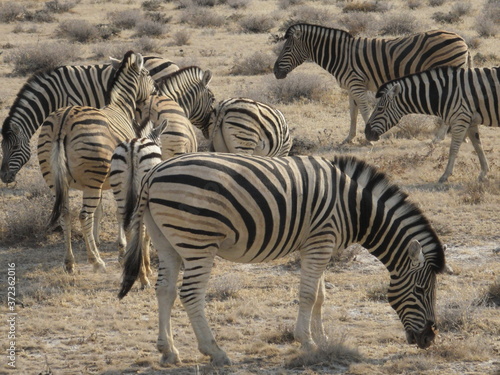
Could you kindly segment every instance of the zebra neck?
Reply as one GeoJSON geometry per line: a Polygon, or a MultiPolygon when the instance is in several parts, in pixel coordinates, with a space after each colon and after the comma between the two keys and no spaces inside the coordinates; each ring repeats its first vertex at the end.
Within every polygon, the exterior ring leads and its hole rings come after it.
{"type": "Polygon", "coordinates": [[[325,29],[325,34],[323,37],[320,33],[321,30],[317,30],[318,34],[317,38],[313,38],[313,44],[311,47],[311,59],[338,79],[342,76],[348,65],[350,64],[352,45],[355,39],[351,35],[344,31],[335,29],[325,29]]]}

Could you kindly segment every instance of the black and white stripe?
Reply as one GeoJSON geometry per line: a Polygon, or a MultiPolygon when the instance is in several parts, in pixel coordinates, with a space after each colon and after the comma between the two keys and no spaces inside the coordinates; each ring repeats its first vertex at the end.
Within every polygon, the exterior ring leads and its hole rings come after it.
{"type": "MultiPolygon", "coordinates": [[[[168,124],[165,119],[159,126],[153,128],[153,122],[150,121],[144,128],[142,137],[136,138],[120,143],[116,148],[112,156],[109,176],[109,180],[117,205],[117,219],[119,227],[118,241],[119,247],[119,259],[122,259],[125,251],[126,242],[125,231],[130,222],[130,217],[125,214],[131,211],[135,206],[142,179],[147,172],[162,160],[161,140],[160,136],[166,128],[168,124]],[[126,204],[130,205],[127,209],[126,204]]],[[[149,286],[149,282],[148,277],[151,273],[149,254],[149,245],[150,239],[148,235],[145,235],[143,241],[143,263],[140,274],[141,284],[144,286],[149,286]]]]}
{"type": "Polygon", "coordinates": [[[66,246],[65,268],[69,272],[73,272],[75,263],[71,243],[71,221],[69,209],[69,188],[75,188],[83,191],[83,204],[79,216],[86,245],[88,257],[95,269],[104,269],[105,265],[99,254],[97,246],[99,217],[95,220],[94,214],[100,211],[102,190],[110,188],[108,176],[113,152],[118,144],[124,140],[134,138],[140,134],[140,129],[134,125],[135,102],[144,100],[156,90],[155,85],[147,70],[143,68],[143,57],[130,51],[124,57],[123,62],[114,76],[109,94],[108,105],[100,109],[82,106],[72,106],[59,109],[47,117],[42,125],[38,142],[38,157],[42,174],[46,182],[55,192],[55,202],[49,225],[55,225],[59,220],[63,229],[66,246]]]}
{"type": "MultiPolygon", "coordinates": [[[[6,183],[13,182],[17,173],[29,159],[31,155],[30,140],[47,116],[59,108],[74,105],[90,106],[96,108],[103,108],[106,104],[106,93],[113,78],[114,72],[121,61],[113,59],[111,64],[80,66],[62,66],[52,70],[32,76],[19,92],[2,127],[2,142],[3,158],[0,173],[1,180],[6,183]]],[[[177,65],[173,64],[170,60],[154,56],[145,56],[144,60],[145,68],[149,70],[152,78],[158,81],[165,76],[178,70],[177,65]]]]}
{"type": "Polygon", "coordinates": [[[132,221],[130,242],[127,248],[124,274],[119,298],[124,297],[137,279],[141,258],[140,234],[144,223],[158,252],[160,262],[157,289],[160,323],[158,342],[163,364],[179,362],[179,353],[174,344],[169,319],[177,291],[176,281],[182,263],[184,268],[180,297],[196,334],[200,351],[210,356],[215,366],[230,363],[226,353],[217,346],[204,315],[204,301],[208,279],[216,255],[235,262],[248,263],[271,261],[298,250],[302,258],[298,318],[294,336],[307,349],[325,337],[321,320],[321,307],[325,294],[323,273],[334,251],[340,251],[357,242],[367,249],[385,265],[391,276],[388,299],[403,323],[409,343],[426,349],[434,340],[436,274],[442,272],[445,266],[444,248],[422,212],[394,185],[372,167],[351,157],[339,157],[332,161],[317,157],[295,157],[275,158],[230,154],[199,153],[183,155],[160,163],[146,175],[132,221]]]}
{"type": "Polygon", "coordinates": [[[217,152],[225,152],[264,156],[287,156],[292,146],[292,142],[288,125],[282,112],[264,103],[247,98],[236,97],[224,100],[217,105],[210,120],[209,132],[213,150],[217,152]]]}
{"type": "Polygon", "coordinates": [[[435,30],[393,39],[355,37],[345,31],[316,25],[304,24],[297,24],[288,28],[285,35],[285,44],[274,65],[274,73],[277,79],[285,78],[289,72],[308,59],[313,61],[332,74],[337,80],[340,86],[347,89],[349,93],[351,123],[349,134],[343,142],[349,142],[356,136],[356,123],[359,107],[365,123],[370,115],[370,108],[367,98],[367,91],[376,91],[383,83],[409,74],[444,65],[461,67],[470,66],[471,61],[467,46],[463,38],[454,33],[441,30],[435,30]]]}
{"type": "Polygon", "coordinates": [[[442,183],[446,181],[452,173],[455,161],[460,147],[466,136],[468,136],[479,158],[481,169],[479,180],[486,178],[489,168],[481,143],[479,135],[478,125],[495,126],[500,126],[500,68],[476,68],[470,69],[464,68],[442,67],[404,77],[390,82],[382,86],[377,93],[379,100],[375,110],[366,125],[365,134],[368,140],[378,140],[380,135],[384,133],[396,124],[404,115],[416,113],[439,116],[445,124],[450,125],[452,138],[450,148],[449,159],[444,173],[438,181],[442,183]]]}
{"type": "Polygon", "coordinates": [[[210,70],[204,71],[197,67],[188,67],[166,77],[159,84],[160,95],[156,95],[144,102],[138,104],[136,118],[140,122],[150,120],[159,125],[163,120],[168,120],[169,126],[162,136],[162,150],[163,160],[183,153],[196,152],[198,148],[198,142],[193,125],[202,128],[206,127],[210,115],[213,109],[214,95],[208,86],[212,77],[210,70]]]}

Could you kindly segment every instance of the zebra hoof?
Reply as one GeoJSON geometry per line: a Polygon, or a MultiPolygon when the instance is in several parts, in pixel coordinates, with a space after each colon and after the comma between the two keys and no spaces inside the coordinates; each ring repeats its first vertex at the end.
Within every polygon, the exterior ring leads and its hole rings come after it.
{"type": "Polygon", "coordinates": [[[105,273],[106,271],[105,263],[101,261],[102,262],[97,262],[93,264],[93,269],[95,273],[105,273]]]}
{"type": "Polygon", "coordinates": [[[64,268],[65,272],[69,274],[73,274],[75,271],[75,267],[74,263],[66,263],[65,261],[64,268]]]}
{"type": "Polygon", "coordinates": [[[181,364],[181,361],[177,352],[171,352],[167,354],[162,354],[161,360],[160,361],[160,365],[164,367],[167,367],[171,365],[177,365],[181,364]]]}
{"type": "Polygon", "coordinates": [[[221,355],[216,357],[212,357],[211,361],[211,365],[215,367],[231,366],[231,362],[230,360],[225,353],[221,355]]]}

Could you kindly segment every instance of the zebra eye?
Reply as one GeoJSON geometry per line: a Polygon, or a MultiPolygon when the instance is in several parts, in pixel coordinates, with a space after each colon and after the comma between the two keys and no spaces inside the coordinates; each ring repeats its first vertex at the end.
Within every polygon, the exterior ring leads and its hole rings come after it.
{"type": "Polygon", "coordinates": [[[425,289],[423,287],[417,286],[415,288],[415,293],[421,295],[423,295],[425,293],[425,289]]]}

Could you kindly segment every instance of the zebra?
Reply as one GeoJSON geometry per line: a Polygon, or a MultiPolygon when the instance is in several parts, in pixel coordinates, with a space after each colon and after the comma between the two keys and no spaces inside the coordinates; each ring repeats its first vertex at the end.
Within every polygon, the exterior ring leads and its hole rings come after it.
{"type": "Polygon", "coordinates": [[[471,57],[464,39],[455,33],[439,30],[434,30],[394,39],[355,37],[343,30],[302,23],[290,26],[284,35],[285,43],[274,65],[274,74],[277,79],[284,79],[289,72],[309,58],[334,76],[341,87],[347,89],[349,94],[350,120],[350,131],[342,144],[351,142],[356,135],[356,123],[359,109],[366,124],[370,115],[370,109],[366,91],[376,91],[383,83],[409,74],[444,65],[463,67],[471,65],[471,57]]]}
{"type": "Polygon", "coordinates": [[[149,119],[158,125],[163,119],[168,119],[169,125],[162,137],[162,158],[166,159],[183,153],[196,152],[198,148],[198,143],[193,125],[201,128],[206,127],[213,109],[214,95],[208,86],[212,78],[212,74],[209,70],[205,71],[197,67],[186,67],[166,77],[159,82],[159,95],[155,95],[146,101],[139,103],[136,112],[137,121],[142,122],[149,119]]]}
{"type": "MultiPolygon", "coordinates": [[[[100,65],[62,66],[46,72],[36,74],[29,79],[19,92],[2,127],[2,142],[3,158],[0,170],[0,178],[5,183],[14,182],[16,175],[25,163],[29,160],[31,155],[30,140],[48,115],[59,108],[74,105],[79,105],[100,108],[106,105],[106,93],[115,71],[120,61],[112,58],[111,63],[100,65]]],[[[149,70],[153,78],[158,81],[163,77],[178,70],[177,66],[169,60],[161,57],[153,56],[144,56],[145,68],[149,70]]]]}
{"type": "MultiPolygon", "coordinates": [[[[123,258],[126,243],[125,234],[125,228],[129,226],[130,218],[124,215],[127,211],[125,203],[135,206],[135,201],[139,190],[142,177],[155,165],[162,161],[162,157],[161,140],[160,136],[164,131],[168,124],[167,120],[163,120],[157,127],[153,128],[153,122],[149,121],[147,126],[144,129],[141,137],[122,142],[116,148],[112,155],[109,176],[109,180],[117,205],[117,219],[119,226],[119,259],[123,258]]],[[[145,287],[150,285],[147,276],[151,275],[151,271],[149,257],[149,236],[145,235],[143,246],[144,252],[143,265],[141,269],[141,284],[145,287]]]]}
{"type": "Polygon", "coordinates": [[[488,164],[480,141],[478,125],[495,126],[500,126],[500,67],[490,68],[472,68],[441,67],[410,75],[387,83],[380,88],[375,96],[379,98],[375,109],[366,125],[365,134],[368,140],[378,140],[379,136],[395,125],[404,115],[414,113],[425,114],[439,116],[445,124],[450,126],[452,138],[450,146],[448,163],[444,173],[439,179],[439,183],[445,183],[453,171],[454,164],[460,147],[466,136],[468,136],[480,161],[481,171],[479,175],[479,181],[484,180],[489,170],[488,164]]]}
{"type": "Polygon", "coordinates": [[[330,161],[320,157],[298,156],[279,158],[217,153],[196,153],[183,155],[158,164],[145,176],[131,224],[121,287],[118,295],[121,299],[130,291],[139,271],[142,248],[139,240],[144,223],[158,252],[160,264],[156,291],[159,308],[159,334],[157,346],[162,355],[161,364],[180,363],[178,350],[174,346],[170,317],[177,290],[176,282],[180,266],[184,265],[183,281],[179,293],[196,335],[200,352],[210,356],[214,365],[230,364],[226,354],[216,343],[204,315],[204,299],[208,280],[215,256],[239,263],[254,263],[274,260],[296,251],[300,252],[302,265],[299,298],[299,311],[294,336],[306,350],[325,338],[320,314],[325,292],[323,273],[334,251],[340,251],[357,242],[367,249],[385,265],[391,275],[388,296],[389,303],[397,313],[404,327],[408,343],[427,348],[435,338],[435,302],[436,274],[443,272],[445,265],[444,246],[420,209],[408,200],[408,196],[373,167],[353,157],[339,156],[330,161]]]}
{"type": "Polygon", "coordinates": [[[212,114],[210,121],[209,132],[213,150],[217,152],[243,153],[264,156],[287,156],[292,146],[292,140],[286,120],[282,112],[264,103],[247,98],[236,97],[224,100],[217,105],[212,114]]]}
{"type": "Polygon", "coordinates": [[[110,188],[108,177],[112,153],[121,141],[136,137],[140,131],[132,122],[135,110],[135,102],[140,101],[156,91],[155,83],[144,66],[142,55],[128,51],[123,60],[112,81],[107,101],[108,105],[100,109],[82,106],[73,106],[61,108],[50,115],[43,123],[38,142],[38,157],[42,174],[46,182],[55,192],[55,202],[48,226],[52,226],[60,220],[63,230],[66,247],[65,270],[70,273],[74,272],[75,263],[71,245],[71,222],[68,204],[68,191],[70,187],[83,190],[83,205],[79,215],[89,260],[93,265],[95,270],[105,270],[105,265],[99,254],[96,242],[96,230],[99,217],[94,219],[94,212],[99,216],[102,190],[110,188]]]}

